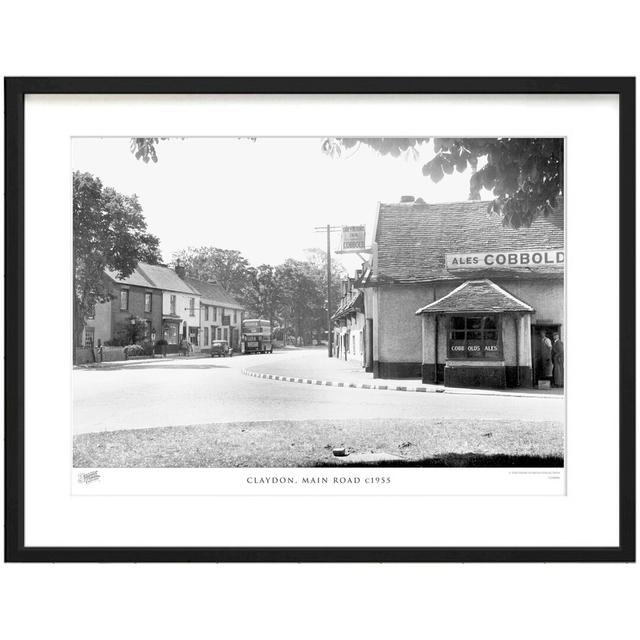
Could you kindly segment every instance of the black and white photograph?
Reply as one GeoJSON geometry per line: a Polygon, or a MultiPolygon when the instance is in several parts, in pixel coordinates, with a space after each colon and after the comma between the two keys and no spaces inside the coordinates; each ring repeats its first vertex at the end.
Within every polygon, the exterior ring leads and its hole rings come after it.
{"type": "Polygon", "coordinates": [[[6,314],[8,335],[16,336],[7,359],[8,412],[9,546],[16,560],[353,562],[626,561],[633,556],[633,367],[634,235],[632,82],[624,79],[239,79],[17,79],[9,82],[8,145],[7,300],[16,302],[6,314]]]}
{"type": "MultiPolygon", "coordinates": [[[[376,483],[388,482],[388,470],[398,468],[541,468],[553,473],[565,469],[565,296],[565,139],[553,137],[326,137],[74,137],[71,142],[73,222],[73,286],[72,459],[78,486],[92,484],[105,469],[251,469],[247,484],[324,481],[314,471],[356,468],[375,471],[376,483]],[[290,468],[304,468],[306,474],[291,481],[290,468]]],[[[564,493],[564,482],[557,482],[553,491],[564,493]]]]}

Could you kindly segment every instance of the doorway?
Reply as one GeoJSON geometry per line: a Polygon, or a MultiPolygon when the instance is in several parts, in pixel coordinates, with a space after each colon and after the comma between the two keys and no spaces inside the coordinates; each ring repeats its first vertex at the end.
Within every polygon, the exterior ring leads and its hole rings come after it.
{"type": "Polygon", "coordinates": [[[548,345],[546,348],[543,342],[545,336],[552,343],[552,337],[554,333],[559,333],[562,340],[561,324],[542,323],[532,325],[531,330],[533,381],[534,386],[537,386],[539,380],[551,380],[552,375],[551,352],[548,345]]]}

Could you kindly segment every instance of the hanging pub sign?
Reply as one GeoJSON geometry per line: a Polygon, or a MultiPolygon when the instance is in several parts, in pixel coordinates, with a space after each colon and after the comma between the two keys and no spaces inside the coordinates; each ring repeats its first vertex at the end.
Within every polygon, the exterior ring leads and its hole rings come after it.
{"type": "Polygon", "coordinates": [[[446,269],[450,271],[461,270],[497,270],[514,269],[533,270],[555,268],[560,269],[564,268],[564,250],[560,249],[555,250],[526,250],[479,253],[453,253],[445,255],[446,269]]]}
{"type": "Polygon", "coordinates": [[[366,250],[365,241],[365,225],[358,225],[356,226],[342,226],[341,235],[341,245],[339,253],[351,253],[363,252],[366,250]]]}

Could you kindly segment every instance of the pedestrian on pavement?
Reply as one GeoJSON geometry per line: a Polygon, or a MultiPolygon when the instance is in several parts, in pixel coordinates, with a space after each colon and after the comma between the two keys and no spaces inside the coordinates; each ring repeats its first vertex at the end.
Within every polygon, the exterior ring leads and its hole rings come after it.
{"type": "Polygon", "coordinates": [[[553,364],[553,378],[554,386],[562,388],[564,380],[564,347],[563,343],[560,339],[559,333],[555,332],[553,335],[552,356],[553,364]]]}
{"type": "Polygon", "coordinates": [[[185,358],[188,354],[189,348],[189,344],[187,340],[183,339],[180,344],[180,351],[181,353],[185,358]]]}

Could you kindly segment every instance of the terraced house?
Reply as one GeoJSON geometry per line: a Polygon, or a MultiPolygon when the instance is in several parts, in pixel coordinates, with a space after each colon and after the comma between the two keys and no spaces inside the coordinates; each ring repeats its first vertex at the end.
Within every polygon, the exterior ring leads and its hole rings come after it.
{"type": "Polygon", "coordinates": [[[346,360],[351,360],[359,362],[364,366],[365,348],[365,324],[364,301],[362,288],[363,269],[356,271],[355,277],[345,278],[342,282],[342,296],[337,309],[332,318],[334,323],[333,330],[333,340],[334,356],[346,360]]]}
{"type": "Polygon", "coordinates": [[[545,375],[540,356],[545,340],[557,333],[564,341],[564,216],[562,207],[546,216],[539,215],[529,227],[516,229],[504,225],[501,217],[487,212],[487,202],[470,201],[433,205],[406,196],[400,203],[379,205],[373,240],[371,268],[364,279],[366,367],[378,378],[399,378],[420,377],[425,383],[443,383],[450,386],[507,387],[530,387],[545,375]]]}
{"type": "Polygon", "coordinates": [[[144,271],[162,292],[162,330],[161,337],[168,342],[168,353],[177,351],[182,340],[189,340],[195,351],[199,351],[199,316],[200,294],[189,286],[184,279],[185,274],[184,267],[178,264],[174,269],[159,265],[142,265],[144,271]]]}
{"type": "Polygon", "coordinates": [[[121,279],[113,271],[105,271],[104,275],[112,299],[108,302],[95,304],[92,314],[86,321],[83,336],[83,344],[76,346],[95,347],[111,342],[126,344],[148,340],[153,342],[160,333],[162,325],[162,292],[144,270],[145,264],[139,264],[130,276],[121,279]]]}
{"type": "Polygon", "coordinates": [[[200,350],[209,351],[214,340],[226,340],[235,351],[239,351],[240,347],[241,324],[245,308],[219,284],[215,281],[206,281],[185,277],[185,281],[191,289],[198,292],[200,299],[199,319],[200,323],[200,350]]]}
{"type": "Polygon", "coordinates": [[[184,275],[179,266],[174,270],[166,266],[140,263],[129,277],[121,279],[114,273],[106,271],[105,276],[109,281],[109,288],[112,300],[95,305],[95,313],[87,321],[84,333],[84,346],[97,346],[108,342],[122,344],[138,343],[147,341],[154,342],[163,338],[168,344],[167,353],[177,352],[181,341],[187,338],[198,351],[200,326],[199,321],[200,293],[189,286],[179,275],[184,275]]]}

